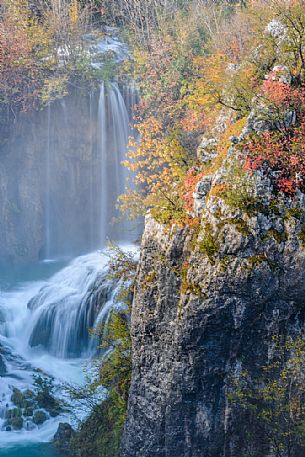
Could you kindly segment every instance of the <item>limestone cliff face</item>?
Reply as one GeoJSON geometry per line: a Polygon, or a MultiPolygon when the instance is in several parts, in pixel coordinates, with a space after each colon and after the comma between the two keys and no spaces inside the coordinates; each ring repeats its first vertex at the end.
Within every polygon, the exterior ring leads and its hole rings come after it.
{"type": "MultiPolygon", "coordinates": [[[[133,374],[127,422],[122,444],[121,457],[237,457],[243,456],[245,432],[251,426],[233,410],[226,399],[227,382],[232,374],[244,368],[255,374],[256,368],[266,362],[274,334],[299,332],[304,326],[305,302],[304,195],[299,194],[293,203],[279,197],[274,200],[269,182],[258,177],[255,183],[251,203],[239,202],[241,208],[229,201],[221,184],[225,179],[225,170],[203,180],[204,193],[195,195],[200,212],[200,229],[166,229],[148,216],[142,243],[141,254],[132,319],[133,357],[133,374]]],[[[257,449],[258,455],[266,457],[268,452],[258,438],[257,449]]]]}

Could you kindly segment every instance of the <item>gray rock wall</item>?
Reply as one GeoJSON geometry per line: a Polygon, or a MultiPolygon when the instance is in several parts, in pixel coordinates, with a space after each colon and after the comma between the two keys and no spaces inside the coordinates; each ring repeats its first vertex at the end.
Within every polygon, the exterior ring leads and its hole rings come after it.
{"type": "MultiPolygon", "coordinates": [[[[301,193],[294,204],[298,209],[291,209],[289,201],[281,200],[277,209],[270,206],[268,183],[256,182],[256,194],[262,193],[267,205],[251,214],[229,207],[221,197],[208,196],[202,213],[199,234],[193,234],[191,229],[167,229],[148,217],[142,243],[141,256],[132,315],[133,373],[127,422],[122,443],[121,457],[240,457],[244,455],[246,444],[246,431],[256,426],[232,409],[226,398],[227,383],[232,374],[241,369],[246,369],[253,373],[266,362],[273,334],[298,333],[304,327],[305,297],[305,251],[302,240],[304,225],[304,203],[301,193]],[[207,239],[214,243],[214,251],[207,249],[207,239]]],[[[257,431],[257,455],[267,457],[268,453],[257,431]]],[[[223,177],[218,173],[213,182],[214,190],[223,177]]]]}

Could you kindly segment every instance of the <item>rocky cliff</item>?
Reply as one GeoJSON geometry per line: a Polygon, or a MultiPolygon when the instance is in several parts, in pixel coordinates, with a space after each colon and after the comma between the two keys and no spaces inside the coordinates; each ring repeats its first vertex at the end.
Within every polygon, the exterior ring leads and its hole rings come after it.
{"type": "MultiPolygon", "coordinates": [[[[127,422],[122,444],[121,457],[234,457],[245,455],[247,430],[254,426],[237,412],[227,400],[226,392],[231,375],[245,368],[254,374],[258,368],[266,362],[274,334],[298,333],[304,326],[305,297],[305,199],[301,192],[292,200],[275,194],[269,180],[262,175],[255,178],[236,176],[232,157],[212,176],[203,177],[194,196],[199,223],[198,227],[167,229],[148,216],[143,237],[132,319],[133,357],[133,373],[127,422]]],[[[257,439],[257,456],[270,455],[263,442],[257,439]]],[[[233,144],[239,140],[232,137],[233,144]]]]}

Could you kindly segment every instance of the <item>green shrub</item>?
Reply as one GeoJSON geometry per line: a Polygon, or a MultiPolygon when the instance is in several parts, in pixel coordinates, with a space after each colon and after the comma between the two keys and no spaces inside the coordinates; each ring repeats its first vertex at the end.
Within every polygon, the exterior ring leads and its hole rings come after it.
{"type": "Polygon", "coordinates": [[[216,237],[210,233],[206,233],[203,239],[198,242],[198,244],[199,250],[209,257],[210,261],[211,260],[219,253],[220,249],[220,244],[216,237]]]}
{"type": "Polygon", "coordinates": [[[272,228],[268,231],[268,235],[274,238],[274,240],[278,242],[279,243],[287,241],[287,237],[288,238],[286,233],[284,230],[281,232],[275,229],[276,228],[272,228]]]}
{"type": "Polygon", "coordinates": [[[38,410],[34,412],[33,418],[33,422],[37,425],[42,425],[47,419],[47,417],[46,413],[42,410],[38,410]]]}

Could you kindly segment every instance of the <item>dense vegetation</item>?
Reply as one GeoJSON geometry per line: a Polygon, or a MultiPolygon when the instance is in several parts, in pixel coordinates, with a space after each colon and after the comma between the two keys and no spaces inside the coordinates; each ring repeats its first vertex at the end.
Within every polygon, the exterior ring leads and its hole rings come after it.
{"type": "Polygon", "coordinates": [[[3,0],[0,6],[0,107],[16,113],[20,110],[27,111],[40,108],[56,99],[67,95],[71,86],[86,87],[96,81],[101,81],[110,71],[105,60],[103,68],[91,66],[92,57],[89,52],[90,42],[87,33],[94,32],[103,38],[103,34],[101,27],[103,21],[98,1],[66,0],[3,0]]]}
{"type": "MultiPolygon", "coordinates": [[[[138,107],[138,128],[142,140],[132,147],[125,165],[135,173],[136,189],[121,197],[121,207],[133,216],[144,213],[148,209],[163,222],[189,222],[190,210],[190,196],[200,178],[217,168],[225,157],[229,142],[227,132],[218,132],[218,140],[216,164],[200,162],[195,152],[202,135],[215,136],[215,122],[222,113],[231,135],[240,135],[243,120],[251,113],[268,125],[269,130],[256,137],[246,138],[242,154],[246,169],[255,170],[267,165],[274,173],[277,190],[293,194],[297,188],[302,189],[304,170],[302,144],[304,133],[304,33],[305,22],[303,2],[259,1],[245,2],[171,1],[152,0],[148,2],[99,1],[83,2],[77,0],[62,2],[57,0],[30,2],[26,0],[3,1],[1,8],[0,35],[0,95],[1,107],[28,110],[66,94],[69,86],[76,79],[88,81],[94,72],[88,64],[88,54],[84,37],[86,32],[104,24],[121,26],[133,52],[133,61],[128,60],[121,71],[135,74],[141,93],[141,103],[138,107]],[[294,120],[290,126],[287,120],[289,114],[294,120]],[[268,143],[268,153],[263,152],[268,143]]],[[[93,77],[100,80],[104,74],[100,72],[93,77]]]]}
{"type": "Polygon", "coordinates": [[[217,163],[201,163],[195,153],[202,134],[215,136],[215,122],[222,113],[232,135],[239,135],[243,122],[233,125],[252,113],[270,126],[270,131],[258,137],[246,139],[242,153],[247,170],[255,170],[266,164],[276,173],[275,183],[279,191],[293,194],[296,189],[303,186],[304,165],[300,146],[304,133],[303,109],[304,103],[304,23],[303,2],[260,1],[244,2],[172,1],[153,0],[149,2],[123,1],[42,1],[15,0],[2,2],[0,36],[0,98],[2,107],[10,107],[13,112],[17,109],[27,110],[66,94],[69,86],[76,79],[83,80],[104,78],[103,72],[95,72],[88,64],[88,54],[84,37],[85,33],[104,24],[120,26],[131,47],[134,59],[127,61],[121,72],[133,73],[138,83],[142,97],[138,112],[138,128],[142,140],[132,147],[126,164],[135,174],[136,189],[121,197],[121,207],[133,216],[144,213],[148,209],[163,222],[190,222],[190,196],[201,177],[217,168],[225,157],[229,145],[227,132],[218,132],[217,163]],[[290,112],[296,118],[293,126],[284,121],[290,112]],[[268,157],[261,153],[267,141],[268,157]]]}
{"type": "Polygon", "coordinates": [[[169,16],[161,17],[155,30],[146,33],[147,46],[134,44],[134,70],[141,89],[142,100],[138,110],[138,127],[141,134],[140,145],[133,145],[126,166],[134,171],[137,188],[121,198],[121,205],[132,215],[150,210],[154,217],[165,223],[189,223],[192,216],[192,195],[199,180],[215,171],[225,159],[230,145],[230,137],[239,136],[249,116],[261,124],[261,131],[246,137],[240,146],[239,160],[246,170],[268,169],[276,191],[291,195],[298,189],[303,190],[304,170],[303,146],[304,124],[304,35],[305,19],[303,2],[255,1],[245,5],[222,2],[219,4],[193,1],[180,7],[174,18],[169,16]],[[215,137],[217,143],[214,160],[201,159],[194,152],[203,133],[207,138],[215,137]]]}

